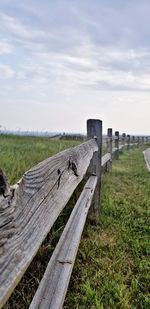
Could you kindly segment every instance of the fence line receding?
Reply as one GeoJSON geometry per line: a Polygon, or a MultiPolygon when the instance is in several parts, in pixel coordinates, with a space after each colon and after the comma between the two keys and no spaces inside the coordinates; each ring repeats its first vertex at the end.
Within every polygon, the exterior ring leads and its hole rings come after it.
{"type": "Polygon", "coordinates": [[[75,259],[88,212],[90,210],[89,217],[96,223],[99,216],[100,204],[101,178],[103,170],[111,171],[112,167],[112,161],[119,158],[119,153],[123,148],[128,150],[132,147],[142,145],[150,139],[147,137],[132,137],[123,133],[121,136],[117,130],[114,135],[111,128],[108,129],[108,136],[102,139],[102,120],[89,119],[87,122],[87,141],[76,147],[68,149],[55,155],[41,162],[25,173],[19,183],[14,186],[7,197],[0,200],[0,309],[5,304],[8,299],[30,264],[33,258],[61,212],[64,208],[75,190],[82,180],[86,178],[86,183],[74,208],[58,243],[48,264],[47,268],[31,304],[30,309],[38,308],[51,309],[62,308],[69,282],[75,259]],[[102,149],[106,142],[106,153],[102,155],[102,149]]]}

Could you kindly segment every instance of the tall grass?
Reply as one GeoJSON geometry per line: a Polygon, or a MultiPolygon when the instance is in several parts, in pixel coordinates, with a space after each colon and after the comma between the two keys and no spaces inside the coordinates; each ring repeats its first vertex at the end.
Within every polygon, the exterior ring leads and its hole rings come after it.
{"type": "Polygon", "coordinates": [[[52,140],[46,137],[27,137],[8,135],[0,135],[0,166],[6,173],[11,184],[19,180],[23,173],[36,164],[41,161],[67,148],[75,146],[80,142],[76,141],[52,140]]]}
{"type": "Polygon", "coordinates": [[[87,225],[82,239],[65,304],[65,309],[76,308],[103,309],[101,308],[111,309],[115,308],[122,309],[128,308],[132,309],[139,308],[147,309],[150,308],[150,262],[149,258],[150,250],[150,222],[149,218],[150,204],[150,175],[146,169],[141,148],[133,151],[127,152],[120,156],[120,160],[114,162],[112,174],[106,174],[103,178],[102,191],[101,214],[98,226],[93,226],[87,225]]]}

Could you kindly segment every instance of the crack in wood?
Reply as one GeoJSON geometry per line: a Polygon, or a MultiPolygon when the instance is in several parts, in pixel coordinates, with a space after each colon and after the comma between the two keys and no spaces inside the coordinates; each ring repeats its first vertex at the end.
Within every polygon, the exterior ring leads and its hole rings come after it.
{"type": "Polygon", "coordinates": [[[65,261],[59,260],[56,261],[59,262],[61,264],[72,264],[74,262],[67,260],[65,261]]]}
{"type": "Polygon", "coordinates": [[[71,169],[73,171],[74,175],[78,177],[79,176],[77,170],[77,165],[75,161],[73,160],[72,156],[70,156],[68,162],[68,170],[71,169]]]}

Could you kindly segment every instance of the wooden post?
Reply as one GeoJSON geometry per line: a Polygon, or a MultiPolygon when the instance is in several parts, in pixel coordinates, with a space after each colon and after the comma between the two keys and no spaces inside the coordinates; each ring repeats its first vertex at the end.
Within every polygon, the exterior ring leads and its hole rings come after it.
{"type": "Polygon", "coordinates": [[[140,137],[138,135],[137,140],[137,147],[141,146],[140,145],[140,137]]]}
{"type": "Polygon", "coordinates": [[[132,140],[133,148],[135,147],[135,136],[132,136],[132,140]]]}
{"type": "Polygon", "coordinates": [[[130,150],[130,135],[127,135],[127,150],[130,150]]]}
{"type": "Polygon", "coordinates": [[[87,121],[87,138],[90,139],[95,138],[97,142],[98,146],[98,151],[94,153],[93,158],[91,161],[90,167],[89,168],[89,172],[97,176],[97,183],[94,195],[93,200],[90,211],[90,221],[93,221],[91,222],[96,223],[98,219],[100,211],[100,202],[101,182],[101,166],[102,146],[102,121],[100,120],[90,119],[88,120],[87,121]]]}
{"type": "Polygon", "coordinates": [[[142,145],[144,145],[144,136],[142,136],[142,145]]]}
{"type": "Polygon", "coordinates": [[[115,149],[116,147],[115,155],[115,159],[119,159],[119,131],[115,131],[115,149]]]}
{"type": "Polygon", "coordinates": [[[122,142],[123,146],[125,146],[126,140],[126,133],[123,133],[122,136],[122,142]]]}
{"type": "Polygon", "coordinates": [[[110,153],[111,158],[109,162],[107,164],[107,170],[110,171],[112,170],[112,128],[108,128],[107,133],[108,139],[107,148],[107,152],[110,153]]]}

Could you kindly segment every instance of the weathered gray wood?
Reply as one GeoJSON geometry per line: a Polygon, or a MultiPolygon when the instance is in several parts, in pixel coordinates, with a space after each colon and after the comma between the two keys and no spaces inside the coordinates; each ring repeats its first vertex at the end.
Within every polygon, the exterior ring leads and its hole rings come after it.
{"type": "Polygon", "coordinates": [[[112,140],[113,132],[112,128],[108,128],[107,133],[108,139],[107,150],[110,155],[110,160],[108,160],[107,166],[107,170],[110,171],[112,170],[112,140]]]}
{"type": "Polygon", "coordinates": [[[136,145],[135,144],[135,136],[132,136],[131,143],[132,141],[132,146],[134,149],[136,145]]]}
{"type": "Polygon", "coordinates": [[[115,131],[115,149],[116,147],[115,155],[115,159],[119,159],[119,131],[115,131]]]}
{"type": "Polygon", "coordinates": [[[124,145],[119,145],[119,151],[121,151],[124,147],[124,145]]]}
{"type": "Polygon", "coordinates": [[[97,177],[97,185],[96,187],[94,196],[93,201],[90,212],[90,219],[96,222],[98,218],[100,210],[100,202],[101,182],[101,166],[102,146],[102,121],[100,120],[90,119],[88,120],[87,121],[87,137],[88,139],[95,138],[97,142],[98,146],[98,151],[94,153],[90,166],[89,172],[92,174],[95,174],[97,177]]]}
{"type": "Polygon", "coordinates": [[[118,149],[114,147],[113,146],[112,152],[114,159],[115,157],[115,152],[119,150],[118,149]]]}
{"type": "Polygon", "coordinates": [[[15,192],[15,195],[9,206],[7,198],[1,200],[0,205],[0,308],[2,307],[23,275],[47,234],[50,230],[58,216],[67,203],[73,192],[82,179],[86,172],[94,153],[99,150],[96,141],[93,139],[76,147],[64,151],[40,163],[24,174],[24,175],[15,192]]]}
{"type": "Polygon", "coordinates": [[[111,156],[110,153],[106,153],[103,157],[102,155],[101,165],[102,167],[106,166],[107,163],[111,160],[111,156]]]}
{"type": "Polygon", "coordinates": [[[97,181],[97,177],[92,175],[87,182],[81,195],[74,208],[66,226],[49,263],[43,278],[37,291],[30,306],[30,309],[61,309],[63,305],[69,282],[76,256],[80,241],[80,240],[85,223],[88,211],[93,197],[94,191],[96,187],[97,181]]]}
{"type": "Polygon", "coordinates": [[[126,139],[126,133],[123,133],[122,136],[122,143],[125,147],[126,139]]]}
{"type": "Polygon", "coordinates": [[[127,135],[127,150],[131,149],[130,148],[130,135],[127,135]]]}
{"type": "Polygon", "coordinates": [[[135,140],[135,136],[131,136],[131,141],[134,145],[135,140]]]}

